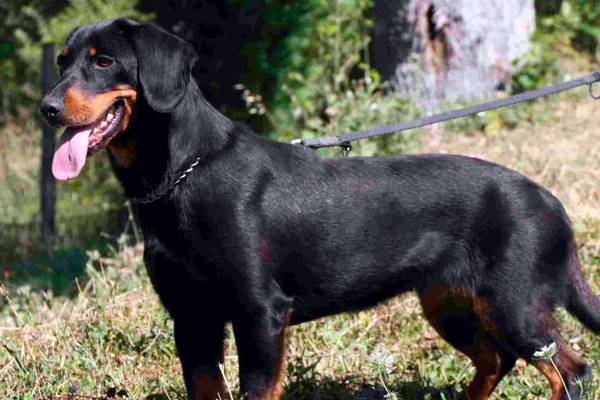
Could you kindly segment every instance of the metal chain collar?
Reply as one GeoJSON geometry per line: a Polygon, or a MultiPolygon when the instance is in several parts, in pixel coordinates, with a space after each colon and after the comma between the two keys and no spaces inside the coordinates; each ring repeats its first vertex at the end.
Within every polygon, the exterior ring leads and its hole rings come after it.
{"type": "Polygon", "coordinates": [[[169,193],[180,183],[185,180],[188,176],[200,163],[201,157],[197,157],[195,161],[174,181],[162,192],[156,192],[145,197],[141,198],[133,198],[132,201],[138,203],[143,204],[147,204],[152,203],[160,199],[169,193]]]}

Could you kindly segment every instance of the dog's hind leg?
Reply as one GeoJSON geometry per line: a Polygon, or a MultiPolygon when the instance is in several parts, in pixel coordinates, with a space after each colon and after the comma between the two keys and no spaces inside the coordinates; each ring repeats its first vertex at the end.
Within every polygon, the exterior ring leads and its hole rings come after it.
{"type": "Polygon", "coordinates": [[[557,329],[552,313],[553,308],[541,299],[536,300],[533,305],[519,304],[503,299],[505,301],[497,304],[492,312],[495,324],[494,340],[512,349],[521,357],[540,370],[549,381],[552,391],[551,400],[569,400],[576,400],[581,399],[582,393],[581,382],[588,378],[592,370],[587,362],[574,352],[561,337],[557,329]],[[558,351],[552,358],[559,372],[557,372],[549,359],[538,359],[533,355],[554,341],[558,346],[558,351]],[[565,391],[561,380],[565,382],[569,395],[565,391]]]}
{"type": "Polygon", "coordinates": [[[468,291],[444,288],[445,287],[436,286],[419,294],[425,316],[438,333],[451,345],[469,357],[476,367],[476,373],[467,390],[469,400],[487,400],[499,382],[513,367],[517,357],[507,351],[502,350],[495,341],[488,336],[484,328],[484,323],[477,314],[478,308],[475,298],[468,291]]]}
{"type": "Polygon", "coordinates": [[[587,381],[591,376],[591,366],[571,348],[567,344],[558,331],[555,321],[550,312],[547,312],[544,318],[545,329],[549,332],[555,342],[558,346],[558,352],[551,358],[560,372],[560,376],[552,364],[549,359],[535,360],[531,360],[532,364],[543,373],[550,383],[552,390],[552,395],[551,400],[564,400],[568,399],[563,384],[564,380],[572,400],[580,399],[587,388],[587,381]]]}
{"type": "Polygon", "coordinates": [[[467,390],[469,400],[487,400],[500,381],[514,366],[516,361],[516,357],[507,352],[502,351],[493,341],[487,338],[475,339],[478,346],[458,348],[471,359],[476,368],[476,373],[467,390]]]}

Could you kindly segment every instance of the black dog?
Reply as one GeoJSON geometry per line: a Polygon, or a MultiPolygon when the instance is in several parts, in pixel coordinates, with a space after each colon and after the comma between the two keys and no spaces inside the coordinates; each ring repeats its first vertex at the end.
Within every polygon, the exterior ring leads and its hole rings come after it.
{"type": "Polygon", "coordinates": [[[241,392],[250,399],[278,399],[281,392],[285,327],[344,311],[363,309],[402,292],[414,290],[419,294],[426,316],[443,338],[472,359],[478,371],[467,392],[470,399],[486,399],[520,356],[533,364],[551,381],[554,400],[567,398],[559,377],[547,360],[535,360],[533,353],[554,341],[561,346],[554,358],[574,400],[581,395],[576,380],[590,373],[590,367],[562,341],[551,313],[562,305],[596,333],[600,332],[600,302],[582,278],[569,219],[559,201],[546,190],[512,170],[477,159],[456,156],[428,155],[375,158],[320,159],[307,149],[262,138],[226,118],[207,103],[190,74],[197,56],[189,45],[156,26],[119,19],[74,29],[59,57],[62,78],[42,102],[41,110],[50,123],[67,127],[54,158],[54,174],[59,180],[77,177],[88,155],[107,146],[116,173],[137,209],[145,239],[145,260],[152,282],[175,322],[175,337],[189,398],[214,400],[223,389],[219,371],[225,323],[231,320],[239,354],[241,392]]]}

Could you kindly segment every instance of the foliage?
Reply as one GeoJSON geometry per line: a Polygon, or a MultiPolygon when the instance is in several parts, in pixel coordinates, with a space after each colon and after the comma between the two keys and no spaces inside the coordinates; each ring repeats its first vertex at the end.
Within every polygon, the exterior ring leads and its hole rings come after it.
{"type": "MultiPolygon", "coordinates": [[[[293,54],[286,61],[286,65],[280,68],[279,64],[266,60],[260,64],[262,74],[274,67],[277,71],[275,82],[269,89],[263,90],[264,86],[240,86],[251,115],[264,114],[271,126],[271,136],[279,140],[288,141],[295,138],[328,135],[363,129],[416,116],[416,111],[407,100],[391,95],[385,97],[379,74],[370,67],[369,59],[370,31],[372,24],[371,11],[373,0],[310,0],[301,10],[301,18],[293,19],[303,25],[290,32],[288,40],[284,42],[282,54],[293,54]],[[262,98],[268,99],[260,104],[262,98]]],[[[396,136],[366,141],[358,145],[353,154],[371,155],[397,153],[403,150],[409,141],[408,136],[396,136]]],[[[299,10],[290,9],[289,17],[299,10]]],[[[252,46],[253,51],[261,48],[252,46]]]]}
{"type": "Polygon", "coordinates": [[[30,10],[49,11],[42,0],[16,0],[8,2],[0,2],[0,83],[0,115],[7,111],[16,112],[19,105],[23,104],[23,99],[30,99],[35,95],[37,88],[36,84],[39,80],[37,75],[32,74],[26,61],[20,57],[16,51],[19,45],[17,35],[30,37],[34,40],[38,40],[37,23],[35,16],[30,10]]]}
{"type": "Polygon", "coordinates": [[[564,23],[568,32],[565,32],[568,36],[575,49],[587,51],[593,54],[596,52],[600,35],[600,30],[598,27],[600,23],[600,1],[596,0],[568,0],[562,6],[561,13],[564,18],[564,23]]]}
{"type": "Polygon", "coordinates": [[[564,0],[549,2],[555,3],[553,12],[547,13],[538,11],[536,20],[537,28],[532,38],[532,50],[525,60],[519,60],[521,67],[513,77],[512,86],[513,93],[518,93],[541,87],[559,79],[561,71],[559,60],[563,59],[574,60],[580,59],[586,55],[591,60],[595,59],[595,54],[600,36],[600,29],[596,28],[600,23],[600,2],[596,0],[564,0]]]}
{"type": "MultiPolygon", "coordinates": [[[[247,73],[239,78],[239,82],[243,83],[245,87],[267,99],[270,105],[286,105],[286,95],[282,93],[281,86],[288,74],[294,71],[305,72],[310,66],[312,60],[307,58],[305,52],[311,45],[311,33],[317,20],[323,14],[319,7],[322,0],[310,0],[298,2],[267,0],[261,10],[261,17],[260,40],[245,45],[241,55],[248,60],[247,73]]],[[[242,9],[249,7],[250,2],[242,0],[230,0],[242,9]]],[[[242,116],[248,118],[248,114],[242,116]]]]}
{"type": "Polygon", "coordinates": [[[108,19],[121,18],[131,18],[143,21],[151,19],[152,15],[142,13],[137,10],[137,1],[125,0],[70,0],[69,5],[54,17],[50,19],[44,24],[40,26],[41,37],[44,42],[55,43],[63,43],[69,33],[74,27],[90,23],[97,22],[108,19]]]}

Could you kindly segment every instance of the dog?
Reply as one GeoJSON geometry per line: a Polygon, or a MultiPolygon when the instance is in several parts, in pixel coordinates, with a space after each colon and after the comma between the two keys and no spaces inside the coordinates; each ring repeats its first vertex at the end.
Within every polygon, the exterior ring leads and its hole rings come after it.
{"type": "Polygon", "coordinates": [[[521,357],[541,371],[552,385],[552,400],[581,398],[581,391],[576,381],[591,374],[591,368],[561,337],[552,315],[555,307],[564,307],[595,333],[600,333],[600,302],[583,279],[570,221],[560,202],[547,190],[514,171],[483,160],[453,155],[416,155],[412,156],[320,159],[310,149],[266,139],[222,115],[206,101],[191,73],[198,56],[189,44],[155,25],[119,19],[74,28],[58,58],[61,78],[41,102],[40,110],[50,125],[66,127],[54,155],[53,172],[57,180],[76,179],[89,156],[106,147],[117,176],[136,209],[145,240],[144,261],[155,290],[174,321],[174,335],[189,399],[212,400],[225,395],[219,365],[223,358],[224,325],[231,321],[239,358],[241,394],[248,399],[275,400],[282,395],[286,327],[334,314],[364,309],[405,291],[417,292],[427,319],[443,338],[473,361],[477,371],[466,392],[470,400],[485,400],[521,357]],[[554,361],[568,388],[568,395],[549,360],[536,358],[533,354],[552,343],[559,344],[554,361]]]}

